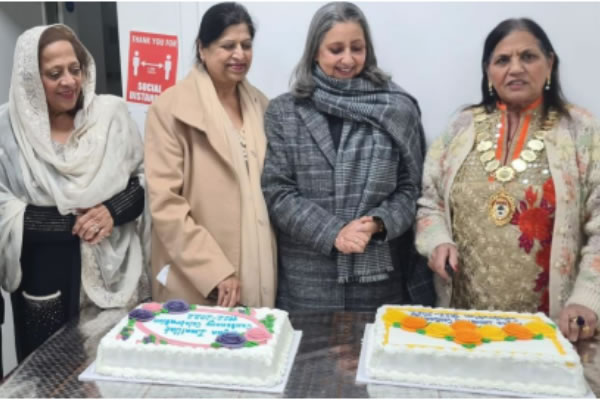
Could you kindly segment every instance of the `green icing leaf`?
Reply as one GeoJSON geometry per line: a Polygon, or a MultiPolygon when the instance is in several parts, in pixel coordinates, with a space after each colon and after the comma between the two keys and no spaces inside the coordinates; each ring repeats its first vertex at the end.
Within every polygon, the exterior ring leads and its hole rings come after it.
{"type": "Polygon", "coordinates": [[[508,336],[503,340],[508,341],[516,341],[517,339],[516,337],[512,336],[508,336]]]}
{"type": "Polygon", "coordinates": [[[463,344],[462,346],[468,349],[472,349],[476,347],[476,345],[471,343],[467,344],[463,344]]]}
{"type": "Polygon", "coordinates": [[[156,336],[152,334],[150,335],[149,336],[150,341],[154,343],[155,341],[156,343],[156,336]]]}
{"type": "Polygon", "coordinates": [[[444,338],[448,341],[454,341],[454,337],[452,336],[447,336],[444,338]]]}
{"type": "Polygon", "coordinates": [[[167,310],[163,308],[159,311],[161,312],[159,313],[168,314],[168,310],[167,310]]]}
{"type": "Polygon", "coordinates": [[[133,327],[135,324],[136,320],[134,319],[129,319],[128,321],[128,325],[129,327],[133,327]]]}
{"type": "Polygon", "coordinates": [[[212,342],[210,346],[213,348],[221,348],[222,346],[221,344],[217,342],[212,342]]]}
{"type": "Polygon", "coordinates": [[[418,333],[424,335],[426,333],[424,329],[419,329],[415,331],[418,333]]]}
{"type": "Polygon", "coordinates": [[[247,315],[250,315],[251,313],[251,312],[250,308],[246,306],[244,309],[244,313],[247,315]]]}
{"type": "Polygon", "coordinates": [[[253,347],[258,346],[258,343],[253,341],[247,341],[244,343],[244,347],[253,347]]]}
{"type": "Polygon", "coordinates": [[[482,342],[486,343],[490,343],[492,341],[488,338],[484,338],[483,337],[482,342]]]}
{"type": "Polygon", "coordinates": [[[540,334],[535,335],[534,334],[533,339],[540,340],[544,339],[544,338],[543,334],[540,333],[540,334]]]}
{"type": "Polygon", "coordinates": [[[165,340],[161,339],[160,342],[160,344],[167,344],[169,343],[165,340]]]}
{"type": "Polygon", "coordinates": [[[549,324],[555,331],[557,328],[557,326],[555,324],[549,323],[549,324]]]}
{"type": "Polygon", "coordinates": [[[122,329],[120,332],[121,335],[129,337],[132,332],[133,334],[134,329],[128,326],[123,328],[122,329]]]}
{"type": "Polygon", "coordinates": [[[271,323],[271,324],[275,322],[275,318],[272,314],[268,314],[265,318],[265,321],[271,323]]]}
{"type": "Polygon", "coordinates": [[[194,310],[196,310],[197,306],[198,305],[193,304],[189,306],[189,309],[193,311],[194,310]]]}
{"type": "Polygon", "coordinates": [[[401,323],[399,322],[395,322],[391,325],[396,328],[401,328],[401,323]]]}
{"type": "Polygon", "coordinates": [[[260,320],[260,321],[267,329],[270,333],[274,333],[274,328],[273,330],[275,319],[275,318],[272,314],[268,314],[264,319],[260,320]]]}

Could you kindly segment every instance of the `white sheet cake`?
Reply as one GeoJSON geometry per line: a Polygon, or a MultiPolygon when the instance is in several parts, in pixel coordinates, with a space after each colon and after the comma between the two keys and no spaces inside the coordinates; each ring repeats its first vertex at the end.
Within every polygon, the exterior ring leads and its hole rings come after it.
{"type": "Polygon", "coordinates": [[[532,314],[509,312],[473,311],[413,306],[388,306],[378,308],[370,349],[367,353],[367,374],[374,379],[412,383],[451,386],[489,390],[511,391],[529,394],[568,396],[583,396],[587,391],[583,370],[580,360],[571,343],[567,341],[553,322],[542,313],[532,314]]]}
{"type": "Polygon", "coordinates": [[[287,312],[275,309],[242,307],[226,308],[190,305],[180,300],[172,300],[165,303],[149,303],[141,304],[118,323],[100,342],[97,355],[96,372],[100,374],[120,377],[162,380],[187,381],[217,384],[229,384],[247,386],[273,386],[281,382],[284,377],[287,360],[293,340],[293,331],[287,312]]]}

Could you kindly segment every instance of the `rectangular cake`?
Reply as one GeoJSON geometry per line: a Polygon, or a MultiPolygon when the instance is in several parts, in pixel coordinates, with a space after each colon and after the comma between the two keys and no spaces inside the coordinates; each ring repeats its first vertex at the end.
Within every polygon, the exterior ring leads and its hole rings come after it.
{"type": "Polygon", "coordinates": [[[96,372],[105,375],[130,378],[145,378],[154,380],[269,387],[278,384],[283,380],[294,334],[287,312],[275,309],[242,307],[226,308],[190,305],[180,300],[172,300],[165,303],[144,303],[135,308],[101,339],[97,353],[96,372]]]}
{"type": "Polygon", "coordinates": [[[527,394],[567,396],[582,396],[587,392],[583,369],[578,355],[553,322],[542,313],[530,314],[511,312],[460,310],[414,306],[398,306],[386,305],[378,309],[367,355],[367,375],[371,378],[380,380],[476,389],[517,392],[527,394]]]}

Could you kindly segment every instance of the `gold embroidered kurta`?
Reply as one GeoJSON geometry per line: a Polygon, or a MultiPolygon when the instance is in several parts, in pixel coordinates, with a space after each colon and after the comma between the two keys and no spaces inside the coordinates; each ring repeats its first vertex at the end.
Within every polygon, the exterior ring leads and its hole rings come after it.
{"type": "MultiPolygon", "coordinates": [[[[480,139],[473,147],[457,174],[450,193],[453,232],[459,255],[459,273],[455,276],[451,304],[455,308],[475,309],[508,310],[525,312],[548,311],[547,297],[549,253],[554,219],[554,189],[546,156],[543,152],[510,182],[503,183],[491,178],[480,159],[484,152],[477,149],[480,139]],[[514,199],[515,210],[504,225],[498,227],[490,215],[489,199],[495,194],[504,192],[514,199]]],[[[531,121],[523,132],[523,150],[531,140],[535,140],[534,132],[538,132],[542,124],[538,111],[532,114],[531,121]]],[[[509,149],[508,160],[518,157],[518,141],[524,118],[523,117],[509,149]]],[[[496,138],[500,119],[497,111],[483,128],[491,130],[489,137],[496,138]]],[[[495,143],[501,146],[506,143],[495,143]]]]}

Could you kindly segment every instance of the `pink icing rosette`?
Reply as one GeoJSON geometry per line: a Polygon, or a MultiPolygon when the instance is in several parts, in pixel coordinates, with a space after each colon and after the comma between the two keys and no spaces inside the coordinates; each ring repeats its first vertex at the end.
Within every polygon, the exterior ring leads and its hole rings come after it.
{"type": "Polygon", "coordinates": [[[266,329],[260,328],[256,327],[258,328],[253,328],[248,330],[245,334],[246,339],[249,341],[253,341],[260,344],[265,344],[272,336],[266,329]]]}
{"type": "Polygon", "coordinates": [[[143,304],[141,308],[152,312],[157,312],[161,311],[162,307],[161,303],[153,302],[149,303],[147,303],[143,304]]]}

